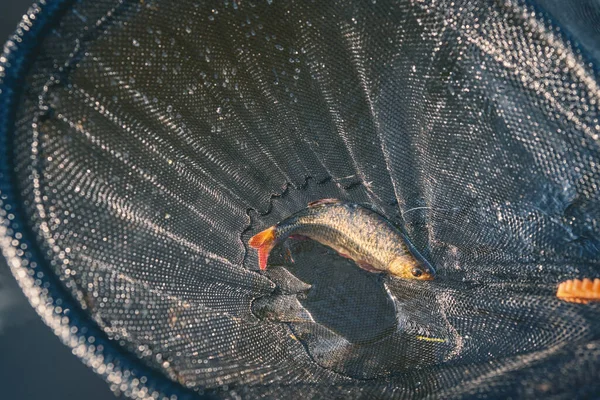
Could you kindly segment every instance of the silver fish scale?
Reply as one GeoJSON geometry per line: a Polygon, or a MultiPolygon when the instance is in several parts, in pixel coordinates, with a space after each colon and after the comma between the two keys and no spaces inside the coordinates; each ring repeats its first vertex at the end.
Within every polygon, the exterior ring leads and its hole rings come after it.
{"type": "Polygon", "coordinates": [[[306,236],[332,248],[340,253],[345,254],[356,261],[367,263],[380,270],[385,270],[390,262],[396,257],[407,253],[407,249],[403,242],[402,236],[393,226],[377,213],[355,204],[343,203],[335,203],[309,207],[297,213],[277,225],[277,236],[280,241],[294,234],[306,236]]]}

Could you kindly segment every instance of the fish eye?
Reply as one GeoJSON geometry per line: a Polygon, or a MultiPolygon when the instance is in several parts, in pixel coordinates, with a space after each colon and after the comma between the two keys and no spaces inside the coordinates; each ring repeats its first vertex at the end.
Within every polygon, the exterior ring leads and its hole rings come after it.
{"type": "Polygon", "coordinates": [[[419,277],[424,273],[418,268],[413,268],[411,271],[412,275],[415,277],[419,277]]]}

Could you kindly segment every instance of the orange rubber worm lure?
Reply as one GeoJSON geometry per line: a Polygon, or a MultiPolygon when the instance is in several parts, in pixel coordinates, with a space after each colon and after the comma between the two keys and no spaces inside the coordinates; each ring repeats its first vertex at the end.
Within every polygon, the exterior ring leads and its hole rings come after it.
{"type": "Polygon", "coordinates": [[[560,299],[569,302],[586,304],[590,302],[600,302],[600,279],[597,278],[592,281],[592,280],[588,278],[576,279],[564,281],[559,284],[556,295],[560,299]]]}

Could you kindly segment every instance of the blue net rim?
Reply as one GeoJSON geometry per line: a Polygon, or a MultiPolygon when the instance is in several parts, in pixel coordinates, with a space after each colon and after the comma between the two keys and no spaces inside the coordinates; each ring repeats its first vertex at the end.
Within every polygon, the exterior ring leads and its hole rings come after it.
{"type": "Polygon", "coordinates": [[[68,345],[78,357],[109,383],[113,391],[122,393],[128,397],[143,398],[158,394],[160,398],[182,399],[215,398],[209,392],[202,394],[183,387],[147,365],[107,336],[64,288],[41,253],[34,233],[30,226],[17,185],[12,147],[15,131],[15,117],[23,89],[24,78],[29,71],[36,57],[38,49],[46,36],[76,2],[75,0],[57,0],[48,2],[41,0],[33,5],[22,18],[17,30],[6,43],[0,61],[0,248],[13,274],[33,307],[64,344],[68,345]]]}

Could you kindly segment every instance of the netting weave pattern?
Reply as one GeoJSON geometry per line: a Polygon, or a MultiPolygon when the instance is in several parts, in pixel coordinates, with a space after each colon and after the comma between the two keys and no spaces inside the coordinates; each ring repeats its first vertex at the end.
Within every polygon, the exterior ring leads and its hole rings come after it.
{"type": "MultiPolygon", "coordinates": [[[[98,1],[75,2],[44,40],[23,85],[12,146],[15,181],[42,254],[61,284],[102,331],[150,368],[167,376],[174,384],[227,397],[285,396],[391,398],[489,396],[587,396],[600,392],[600,305],[567,304],[555,298],[556,284],[562,280],[600,275],[600,99],[593,42],[578,36],[593,37],[598,8],[579,6],[560,18],[581,23],[578,28],[564,31],[548,13],[521,1],[260,1],[98,1]],[[401,227],[438,272],[434,282],[406,281],[362,271],[327,248],[312,242],[291,242],[274,250],[269,270],[258,272],[256,254],[245,246],[249,237],[318,199],[330,197],[367,204],[401,227]]],[[[548,11],[560,11],[560,5],[547,0],[548,11]]]]}

